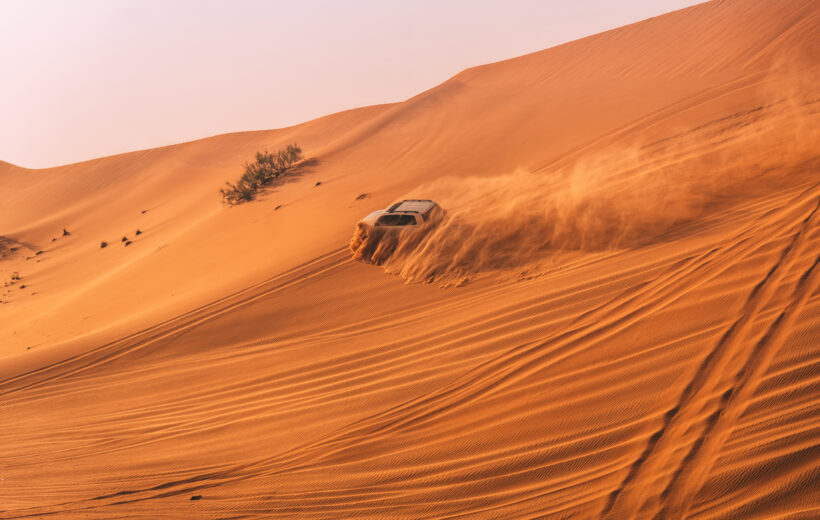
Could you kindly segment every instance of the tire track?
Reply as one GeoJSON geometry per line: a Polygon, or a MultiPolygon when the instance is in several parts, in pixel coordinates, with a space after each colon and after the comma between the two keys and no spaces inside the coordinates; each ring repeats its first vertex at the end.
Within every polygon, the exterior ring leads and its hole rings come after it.
{"type": "Polygon", "coordinates": [[[650,314],[668,306],[688,292],[720,275],[727,268],[756,248],[758,244],[749,243],[738,237],[733,245],[724,252],[723,263],[715,264],[715,254],[719,249],[712,249],[677,265],[671,271],[634,291],[613,300],[587,315],[581,324],[539,342],[520,345],[507,351],[501,356],[478,367],[447,387],[368,420],[372,425],[379,424],[378,431],[385,431],[411,424],[418,425],[420,420],[427,419],[505,388],[533,373],[581,351],[586,350],[650,314]],[[731,262],[725,262],[726,256],[731,253],[731,262]],[[636,309],[629,304],[639,304],[636,309]]]}
{"type": "Polygon", "coordinates": [[[195,326],[221,315],[248,305],[268,295],[313,278],[351,261],[343,247],[280,274],[275,275],[251,286],[150,327],[82,353],[32,371],[16,375],[0,381],[0,395],[7,397],[13,393],[32,389],[57,380],[73,376],[101,364],[109,362],[131,352],[143,349],[166,337],[181,334],[195,326]],[[14,382],[30,380],[36,379],[24,385],[15,387],[14,382]]]}
{"type": "Polygon", "coordinates": [[[804,272],[792,296],[792,300],[769,328],[764,336],[758,343],[732,388],[723,397],[722,408],[708,427],[706,433],[687,456],[685,465],[681,467],[664,493],[667,502],[655,519],[672,518],[685,518],[696,495],[706,481],[720,451],[748,406],[774,357],[793,329],[796,320],[805,307],[808,300],[820,286],[820,255],[808,270],[804,272]]]}
{"type": "MultiPolygon", "coordinates": [[[[720,248],[710,249],[676,264],[675,268],[632,292],[628,291],[594,311],[573,328],[536,342],[525,343],[509,349],[499,356],[477,367],[446,386],[392,408],[352,423],[324,437],[266,461],[265,465],[277,467],[279,472],[294,470],[309,464],[315,465],[385,436],[389,436],[408,428],[421,428],[437,420],[448,413],[494,394],[539,371],[573,355],[591,348],[649,315],[672,304],[689,292],[719,276],[735,263],[758,249],[769,240],[760,243],[743,238],[744,232],[752,230],[755,235],[761,234],[763,228],[794,213],[794,206],[786,203],[781,215],[769,214],[765,226],[755,225],[736,236],[717,261],[715,257],[720,248]],[[629,301],[640,303],[637,307],[628,306],[629,301]]],[[[803,192],[794,202],[800,207],[807,202],[816,200],[816,194],[803,192]]],[[[798,214],[810,213],[806,221],[819,214],[815,203],[814,209],[798,210],[798,214]]]]}
{"type": "MultiPolygon", "coordinates": [[[[775,263],[760,282],[754,287],[742,309],[739,316],[702,363],[674,408],[667,412],[663,426],[649,438],[649,442],[641,456],[636,460],[619,488],[613,492],[601,515],[606,518],[633,518],[637,516],[648,499],[657,495],[658,477],[672,464],[679,446],[685,443],[688,431],[703,413],[704,408],[715,393],[729,364],[743,344],[748,341],[755,321],[761,311],[771,299],[796,260],[800,258],[809,242],[807,236],[817,225],[820,220],[820,198],[814,208],[801,224],[798,230],[775,263]]],[[[689,476],[682,471],[689,460],[685,459],[678,464],[678,470],[685,481],[689,476]]],[[[669,490],[675,493],[676,500],[680,499],[677,489],[688,489],[677,486],[669,490]]],[[[722,398],[727,403],[732,397],[728,392],[722,398]]],[[[703,442],[705,433],[700,433],[698,444],[703,442]]]]}

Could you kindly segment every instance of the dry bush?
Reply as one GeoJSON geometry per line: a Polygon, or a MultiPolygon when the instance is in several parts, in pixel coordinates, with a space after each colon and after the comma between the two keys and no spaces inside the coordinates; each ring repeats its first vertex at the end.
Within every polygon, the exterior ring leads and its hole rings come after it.
{"type": "Polygon", "coordinates": [[[220,190],[224,203],[231,205],[252,200],[254,196],[262,187],[272,183],[289,170],[294,164],[302,159],[302,150],[297,144],[291,144],[275,153],[263,152],[257,152],[254,163],[245,162],[244,167],[244,173],[235,184],[226,181],[226,187],[220,190]]]}

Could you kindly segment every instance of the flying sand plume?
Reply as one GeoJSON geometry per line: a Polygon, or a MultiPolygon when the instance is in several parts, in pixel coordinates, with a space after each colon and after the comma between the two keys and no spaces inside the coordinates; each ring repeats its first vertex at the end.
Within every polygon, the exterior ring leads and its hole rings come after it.
{"type": "Polygon", "coordinates": [[[492,177],[445,178],[423,186],[405,196],[433,198],[450,211],[442,221],[427,224],[425,229],[404,231],[400,234],[357,229],[350,244],[355,259],[383,266],[386,272],[399,275],[410,282],[436,282],[445,285],[459,285],[480,272],[504,270],[534,264],[559,251],[596,251],[644,246],[660,239],[665,232],[700,215],[707,204],[732,198],[733,189],[743,184],[747,190],[782,180],[783,172],[815,159],[818,127],[805,121],[820,111],[817,100],[797,99],[791,96],[768,105],[725,117],[674,137],[639,147],[635,146],[587,158],[567,168],[533,173],[523,171],[492,177]],[[781,154],[770,154],[771,142],[778,142],[781,154]],[[770,145],[764,148],[757,146],[764,141],[770,145]]]}

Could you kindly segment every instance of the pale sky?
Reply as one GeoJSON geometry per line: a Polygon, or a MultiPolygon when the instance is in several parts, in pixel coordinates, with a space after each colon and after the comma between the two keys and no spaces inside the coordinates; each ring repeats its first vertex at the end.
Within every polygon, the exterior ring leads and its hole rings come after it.
{"type": "Polygon", "coordinates": [[[0,0],[0,159],[30,168],[59,165],[129,151],[171,144],[232,131],[280,128],[353,107],[405,100],[444,81],[466,68],[514,57],[695,4],[698,0],[337,0],[0,0]]]}

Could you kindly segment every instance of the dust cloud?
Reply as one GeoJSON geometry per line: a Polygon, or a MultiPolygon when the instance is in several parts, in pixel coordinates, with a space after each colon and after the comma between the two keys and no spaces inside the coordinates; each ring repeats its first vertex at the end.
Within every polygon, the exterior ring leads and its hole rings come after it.
{"type": "Polygon", "coordinates": [[[446,216],[419,229],[392,233],[358,227],[350,244],[355,259],[383,266],[386,272],[399,275],[409,282],[433,282],[445,285],[460,285],[482,272],[516,269],[541,261],[559,252],[574,251],[585,252],[642,247],[663,240],[675,228],[699,219],[710,209],[779,185],[811,177],[817,170],[819,100],[789,98],[736,113],[656,142],[606,151],[581,159],[570,166],[531,172],[523,170],[492,177],[444,178],[409,192],[404,198],[432,198],[449,211],[446,216]]]}

